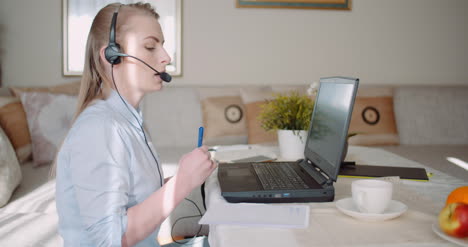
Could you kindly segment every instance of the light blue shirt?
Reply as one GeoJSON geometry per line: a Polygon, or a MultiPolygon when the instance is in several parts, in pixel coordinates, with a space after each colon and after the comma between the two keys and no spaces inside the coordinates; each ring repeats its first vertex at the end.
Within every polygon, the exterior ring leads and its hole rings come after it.
{"type": "MultiPolygon", "coordinates": [[[[127,209],[142,202],[154,192],[160,188],[160,179],[159,170],[163,179],[162,169],[157,164],[145,142],[142,130],[137,120],[142,124],[143,120],[140,111],[128,104],[128,109],[116,92],[112,91],[108,99],[98,101],[85,109],[79,116],[70,130],[58,154],[57,161],[56,194],[56,202],[59,219],[58,230],[64,240],[65,246],[121,246],[121,239],[127,228],[127,209]]],[[[159,228],[145,239],[135,246],[159,246],[156,239],[159,228]]],[[[159,159],[153,146],[149,143],[159,164],[159,159]]]]}

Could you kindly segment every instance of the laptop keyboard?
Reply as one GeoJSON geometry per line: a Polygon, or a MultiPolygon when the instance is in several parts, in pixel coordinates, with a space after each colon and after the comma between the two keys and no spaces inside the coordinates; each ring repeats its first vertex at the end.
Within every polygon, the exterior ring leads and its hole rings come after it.
{"type": "Polygon", "coordinates": [[[256,163],[252,164],[255,171],[260,180],[262,185],[265,190],[276,190],[299,189],[305,189],[309,188],[309,187],[296,172],[289,163],[280,163],[276,162],[274,163],[256,163]]]}

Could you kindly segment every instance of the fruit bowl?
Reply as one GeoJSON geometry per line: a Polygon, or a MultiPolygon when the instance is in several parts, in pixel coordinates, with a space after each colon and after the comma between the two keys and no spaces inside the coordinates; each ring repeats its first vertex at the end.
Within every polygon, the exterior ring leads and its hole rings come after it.
{"type": "Polygon", "coordinates": [[[461,246],[468,247],[468,239],[466,238],[459,238],[453,237],[445,233],[440,229],[439,224],[440,223],[436,222],[432,225],[432,230],[440,237],[453,243],[457,244],[461,246]]]}

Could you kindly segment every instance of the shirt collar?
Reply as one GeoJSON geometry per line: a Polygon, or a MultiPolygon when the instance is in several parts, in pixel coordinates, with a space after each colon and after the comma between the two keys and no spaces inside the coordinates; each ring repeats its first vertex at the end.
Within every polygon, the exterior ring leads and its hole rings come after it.
{"type": "Polygon", "coordinates": [[[111,88],[109,97],[105,100],[109,105],[110,107],[121,115],[133,125],[139,129],[140,129],[143,124],[143,119],[141,111],[139,107],[136,109],[122,97],[120,97],[118,93],[114,90],[112,89],[111,88]]]}

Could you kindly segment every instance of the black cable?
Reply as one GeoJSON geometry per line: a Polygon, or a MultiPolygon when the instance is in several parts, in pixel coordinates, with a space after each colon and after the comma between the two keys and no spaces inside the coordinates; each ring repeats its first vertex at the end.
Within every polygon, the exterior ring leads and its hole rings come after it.
{"type": "Polygon", "coordinates": [[[125,101],[120,94],[115,82],[113,71],[114,64],[111,64],[111,74],[114,86],[121,100],[124,104],[128,110],[133,116],[137,122],[140,127],[144,137],[145,143],[147,146],[152,156],[156,162],[159,175],[160,179],[160,184],[162,188],[163,185],[163,181],[160,169],[159,164],[148,143],[148,141],[144,130],[142,125],[138,120],[138,119],[135,115],[130,109],[128,105],[125,101]]]}
{"type": "MultiPolygon", "coordinates": [[[[202,217],[202,213],[200,209],[196,204],[195,202],[187,198],[185,198],[185,200],[190,201],[197,209],[199,213],[199,215],[188,216],[182,217],[176,220],[173,225],[172,225],[170,234],[173,242],[177,243],[178,244],[186,244],[190,242],[190,241],[194,241],[194,240],[200,233],[202,229],[203,225],[200,225],[199,229],[195,236],[194,236],[190,239],[189,240],[184,242],[180,242],[174,239],[174,236],[172,235],[175,226],[178,221],[184,219],[198,217],[202,217]]],[[[195,243],[190,243],[193,244],[195,243]]]]}
{"type": "Polygon", "coordinates": [[[202,200],[205,211],[207,210],[205,200],[205,181],[201,186],[201,192],[202,200]]]}

